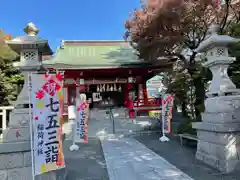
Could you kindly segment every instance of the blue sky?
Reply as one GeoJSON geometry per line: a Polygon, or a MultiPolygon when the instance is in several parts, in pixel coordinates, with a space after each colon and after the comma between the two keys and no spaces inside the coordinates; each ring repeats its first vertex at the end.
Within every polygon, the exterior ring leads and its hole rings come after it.
{"type": "Polygon", "coordinates": [[[131,12],[136,8],[140,6],[140,0],[105,0],[101,1],[95,0],[43,0],[39,1],[21,0],[1,0],[1,7],[0,28],[15,36],[23,35],[23,29],[28,22],[32,22],[37,25],[40,29],[39,35],[44,39],[48,39],[53,50],[55,51],[56,47],[60,45],[60,40],[118,40],[122,39],[124,31],[124,22],[128,17],[130,12],[131,12]]]}

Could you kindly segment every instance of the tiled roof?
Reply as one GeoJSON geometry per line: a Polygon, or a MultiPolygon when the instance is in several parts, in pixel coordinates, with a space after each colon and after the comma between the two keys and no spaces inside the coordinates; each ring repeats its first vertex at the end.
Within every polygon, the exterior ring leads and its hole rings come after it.
{"type": "Polygon", "coordinates": [[[62,47],[57,50],[56,55],[52,58],[43,62],[43,64],[48,66],[52,65],[61,67],[61,66],[73,68],[76,67],[101,67],[118,66],[135,64],[142,64],[146,63],[138,59],[138,57],[133,48],[129,44],[128,42],[120,41],[63,41],[62,47]]]}

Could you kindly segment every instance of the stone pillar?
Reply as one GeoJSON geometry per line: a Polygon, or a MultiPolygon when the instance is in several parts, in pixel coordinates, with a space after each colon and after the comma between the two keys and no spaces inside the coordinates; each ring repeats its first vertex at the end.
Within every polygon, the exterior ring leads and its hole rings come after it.
{"type": "MultiPolygon", "coordinates": [[[[28,34],[14,39],[6,42],[10,47],[20,55],[20,62],[15,63],[14,65],[19,68],[24,76],[24,84],[23,88],[16,101],[14,105],[15,107],[11,114],[9,123],[7,129],[3,133],[3,141],[0,145],[0,180],[15,180],[19,179],[24,180],[32,180],[32,171],[31,166],[32,162],[31,153],[30,128],[29,124],[30,120],[29,111],[31,107],[29,107],[28,80],[28,72],[36,72],[40,68],[41,64],[41,54],[50,54],[51,51],[46,40],[41,40],[36,34],[40,31],[30,22],[24,30],[28,34]]],[[[36,180],[40,180],[49,179],[53,180],[57,178],[56,172],[51,172],[45,174],[41,176],[36,177],[36,180]]]]}
{"type": "Polygon", "coordinates": [[[134,107],[134,101],[133,96],[134,96],[136,95],[132,93],[136,93],[132,91],[133,87],[134,80],[133,77],[128,77],[127,91],[128,93],[128,104],[129,114],[129,118],[135,118],[137,114],[136,115],[136,111],[135,113],[133,109],[134,107]]]}
{"type": "Polygon", "coordinates": [[[205,111],[202,116],[202,122],[193,123],[193,128],[197,129],[198,143],[196,157],[199,160],[223,172],[229,172],[233,171],[240,161],[240,143],[239,145],[240,137],[240,90],[235,88],[236,87],[230,79],[227,73],[228,66],[236,59],[232,57],[229,57],[227,45],[238,41],[237,39],[224,35],[217,35],[218,26],[212,26],[210,30],[210,37],[201,44],[197,50],[197,52],[206,52],[207,61],[204,65],[210,69],[213,75],[212,81],[206,94],[207,98],[205,101],[205,111]]]}

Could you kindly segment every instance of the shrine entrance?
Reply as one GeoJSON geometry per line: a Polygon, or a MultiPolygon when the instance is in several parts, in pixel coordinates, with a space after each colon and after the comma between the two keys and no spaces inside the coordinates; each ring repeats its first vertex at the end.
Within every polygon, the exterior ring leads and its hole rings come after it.
{"type": "Polygon", "coordinates": [[[90,109],[94,109],[98,108],[101,109],[110,104],[111,104],[116,108],[124,108],[128,111],[126,117],[132,118],[136,117],[137,113],[142,112],[146,112],[153,110],[160,110],[160,105],[161,100],[156,98],[149,98],[147,94],[146,83],[148,76],[139,76],[140,71],[142,70],[142,73],[148,69],[119,69],[93,70],[90,75],[88,70],[84,70],[81,77],[78,71],[74,72],[69,71],[65,71],[64,91],[65,95],[64,103],[65,105],[64,111],[65,115],[68,115],[68,106],[75,105],[77,96],[81,93],[85,93],[87,97],[88,101],[90,105],[90,109]],[[134,77],[124,77],[125,74],[129,74],[129,70],[134,77]],[[113,77],[106,76],[110,73],[113,77]],[[101,76],[98,75],[101,74],[101,76]]]}
{"type": "Polygon", "coordinates": [[[108,104],[112,104],[116,108],[124,109],[125,118],[135,118],[139,113],[143,112],[147,113],[152,110],[160,110],[161,103],[161,99],[151,98],[148,97],[146,85],[146,81],[162,71],[168,65],[155,64],[145,61],[141,61],[135,53],[129,43],[124,41],[63,41],[61,48],[59,48],[55,56],[43,61],[44,68],[50,70],[59,70],[64,71],[64,83],[63,87],[64,95],[64,115],[66,122],[69,120],[69,107],[75,105],[77,96],[81,93],[86,94],[91,110],[100,109],[108,104]]]}
{"type": "Polygon", "coordinates": [[[110,104],[114,104],[115,107],[124,107],[124,97],[123,84],[117,83],[119,84],[96,84],[90,85],[88,86],[88,90],[86,93],[87,97],[90,107],[90,109],[96,108],[100,108],[105,105],[110,104]]]}

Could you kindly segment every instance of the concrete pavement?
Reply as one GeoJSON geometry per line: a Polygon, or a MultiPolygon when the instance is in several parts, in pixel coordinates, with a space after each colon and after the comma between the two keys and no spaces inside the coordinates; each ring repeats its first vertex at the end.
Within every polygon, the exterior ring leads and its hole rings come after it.
{"type": "Polygon", "coordinates": [[[177,141],[173,140],[169,142],[163,143],[158,140],[160,133],[155,133],[145,134],[145,127],[151,124],[151,120],[147,118],[139,118],[135,120],[127,119],[123,109],[117,109],[119,110],[114,110],[116,135],[112,135],[112,122],[107,115],[105,110],[91,111],[89,126],[89,135],[90,139],[88,144],[80,144],[80,150],[76,152],[69,152],[68,149],[69,145],[65,146],[65,156],[67,168],[70,174],[67,180],[136,180],[150,180],[148,179],[157,180],[211,180],[216,179],[231,180],[235,180],[239,179],[239,173],[235,175],[224,175],[195,160],[195,152],[190,151],[188,147],[181,147],[177,141]]]}
{"type": "Polygon", "coordinates": [[[159,138],[159,134],[157,133],[150,133],[152,134],[137,135],[132,138],[134,138],[159,155],[178,168],[182,171],[190,176],[195,180],[239,180],[240,174],[240,170],[238,169],[234,172],[228,174],[224,174],[214,169],[199,161],[195,159],[196,145],[197,145],[195,141],[184,141],[184,145],[180,147],[179,139],[178,137],[170,136],[170,141],[166,143],[163,143],[158,140],[159,138]]]}
{"type": "Polygon", "coordinates": [[[161,157],[137,141],[131,138],[106,138],[102,140],[102,147],[104,154],[105,159],[110,180],[193,180],[192,178],[185,174],[177,168],[161,157]]]}
{"type": "MultiPolygon", "coordinates": [[[[126,118],[125,110],[122,108],[118,108],[120,109],[113,109],[115,129],[115,133],[118,135],[131,135],[137,132],[141,131],[146,127],[152,124],[149,118],[138,118],[137,120],[133,119],[130,119],[126,118]]],[[[103,137],[113,133],[113,123],[112,121],[106,113],[106,110],[91,110],[90,115],[88,129],[88,136],[93,138],[98,137],[103,137]]],[[[67,140],[72,138],[71,129],[71,124],[66,122],[63,126],[63,131],[66,136],[67,140]]],[[[154,120],[152,122],[156,122],[158,121],[154,120]]]]}
{"type": "Polygon", "coordinates": [[[69,150],[69,146],[70,146],[72,142],[70,141],[64,141],[64,153],[66,165],[66,167],[68,174],[66,180],[109,180],[106,166],[103,154],[100,140],[97,138],[89,138],[89,143],[87,144],[79,143],[79,151],[71,152],[69,150]]]}
{"type": "MultiPolygon", "coordinates": [[[[136,133],[133,132],[141,132],[147,126],[151,125],[151,120],[148,118],[139,118],[136,120],[126,119],[124,109],[114,110],[116,135],[112,135],[112,130],[113,124],[104,110],[91,111],[89,123],[89,135],[90,139],[88,144],[80,144],[80,150],[76,152],[69,152],[68,148],[70,145],[69,141],[64,142],[66,165],[69,175],[67,180],[142,180],[194,180],[182,172],[177,168],[169,163],[163,158],[153,152],[142,144],[132,138],[126,138],[136,133]],[[99,139],[101,139],[101,144],[99,140],[99,139]]],[[[65,130],[69,129],[66,126],[65,130]]]]}

